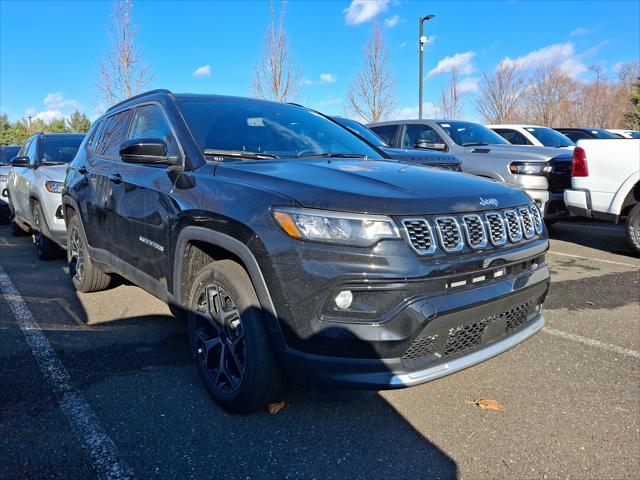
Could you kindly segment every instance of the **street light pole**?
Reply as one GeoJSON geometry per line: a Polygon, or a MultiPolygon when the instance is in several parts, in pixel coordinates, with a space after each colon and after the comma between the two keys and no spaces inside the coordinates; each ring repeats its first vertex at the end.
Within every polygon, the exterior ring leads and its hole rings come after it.
{"type": "Polygon", "coordinates": [[[423,56],[424,46],[427,42],[427,38],[424,34],[424,22],[429,20],[435,17],[435,15],[429,15],[420,18],[419,23],[419,119],[422,119],[423,113],[423,56]]]}

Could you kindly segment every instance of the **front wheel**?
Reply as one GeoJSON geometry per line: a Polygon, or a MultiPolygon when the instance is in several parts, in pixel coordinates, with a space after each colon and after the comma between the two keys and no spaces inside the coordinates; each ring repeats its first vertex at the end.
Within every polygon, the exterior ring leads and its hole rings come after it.
{"type": "Polygon", "coordinates": [[[630,245],[634,250],[636,254],[640,254],[640,202],[632,208],[627,218],[626,225],[626,235],[630,245]]]}
{"type": "Polygon", "coordinates": [[[76,290],[84,293],[104,290],[109,286],[111,278],[93,265],[88,252],[87,242],[80,224],[79,218],[75,214],[70,217],[67,227],[67,256],[70,276],[73,284],[76,290]]]}
{"type": "Polygon", "coordinates": [[[271,346],[263,315],[254,289],[247,273],[238,263],[228,260],[214,262],[203,268],[192,285],[189,298],[189,314],[188,327],[192,354],[203,382],[216,403],[228,411],[234,413],[250,413],[278,400],[283,389],[284,379],[271,346]]]}
{"type": "Polygon", "coordinates": [[[33,231],[32,235],[33,241],[38,257],[42,260],[49,260],[57,257],[60,253],[59,247],[42,233],[42,228],[45,221],[42,209],[39,203],[34,203],[32,212],[33,224],[33,231]]]}

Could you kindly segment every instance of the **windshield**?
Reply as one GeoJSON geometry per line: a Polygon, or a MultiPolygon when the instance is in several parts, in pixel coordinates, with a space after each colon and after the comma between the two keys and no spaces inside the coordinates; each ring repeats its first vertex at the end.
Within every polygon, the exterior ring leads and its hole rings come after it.
{"type": "Polygon", "coordinates": [[[626,133],[629,133],[632,138],[636,139],[640,139],[640,131],[630,131],[626,133]]]}
{"type": "Polygon", "coordinates": [[[68,163],[73,160],[83,140],[84,136],[72,135],[66,136],[47,136],[45,135],[42,141],[42,159],[43,163],[68,163]]]}
{"type": "Polygon", "coordinates": [[[177,103],[196,141],[202,150],[215,151],[212,155],[224,155],[224,151],[233,152],[233,156],[242,158],[242,152],[248,152],[245,158],[294,157],[325,156],[364,156],[379,159],[380,155],[372,148],[353,134],[319,114],[304,108],[290,105],[239,99],[191,98],[178,98],[177,103]]]}
{"type": "Polygon", "coordinates": [[[593,138],[604,139],[613,139],[620,138],[620,136],[603,129],[590,129],[587,131],[595,137],[593,138]]]}
{"type": "Polygon", "coordinates": [[[340,117],[332,117],[333,120],[340,124],[349,129],[372,144],[376,146],[387,147],[384,141],[373,132],[355,120],[347,119],[340,117]]]}
{"type": "Polygon", "coordinates": [[[483,125],[471,122],[457,121],[449,122],[438,122],[438,125],[443,128],[456,144],[463,146],[477,146],[497,144],[510,144],[506,140],[499,135],[483,125]]]}
{"type": "Polygon", "coordinates": [[[10,160],[16,156],[20,150],[20,146],[8,146],[4,147],[0,147],[0,164],[9,164],[10,160]]]}
{"type": "Polygon", "coordinates": [[[550,147],[562,147],[575,146],[574,142],[564,135],[550,128],[542,127],[525,127],[525,129],[545,146],[550,147]]]}

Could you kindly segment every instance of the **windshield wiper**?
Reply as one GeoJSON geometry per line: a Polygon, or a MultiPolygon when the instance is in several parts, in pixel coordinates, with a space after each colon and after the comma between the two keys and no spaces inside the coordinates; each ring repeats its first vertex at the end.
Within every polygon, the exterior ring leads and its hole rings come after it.
{"type": "Polygon", "coordinates": [[[222,156],[239,158],[250,159],[275,159],[280,158],[275,155],[261,152],[256,152],[236,150],[225,150],[209,149],[205,149],[203,154],[210,156],[222,156]]]}
{"type": "Polygon", "coordinates": [[[67,163],[69,162],[64,162],[48,161],[45,161],[41,162],[41,165],[62,165],[67,163]]]}
{"type": "Polygon", "coordinates": [[[363,158],[367,156],[362,154],[346,153],[318,153],[320,154],[315,154],[301,155],[294,158],[363,158]]]}
{"type": "Polygon", "coordinates": [[[489,145],[489,143],[481,142],[478,142],[474,143],[465,143],[461,145],[463,146],[485,146],[489,145]]]}

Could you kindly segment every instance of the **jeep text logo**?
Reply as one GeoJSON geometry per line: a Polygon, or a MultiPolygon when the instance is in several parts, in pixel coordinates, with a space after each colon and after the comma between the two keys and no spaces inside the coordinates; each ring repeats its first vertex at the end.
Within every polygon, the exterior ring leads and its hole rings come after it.
{"type": "Polygon", "coordinates": [[[487,206],[497,207],[498,203],[497,199],[493,198],[488,198],[486,199],[480,196],[479,201],[480,206],[486,207],[487,206]]]}

